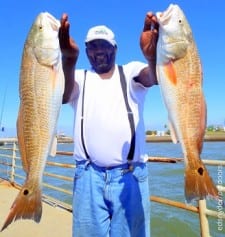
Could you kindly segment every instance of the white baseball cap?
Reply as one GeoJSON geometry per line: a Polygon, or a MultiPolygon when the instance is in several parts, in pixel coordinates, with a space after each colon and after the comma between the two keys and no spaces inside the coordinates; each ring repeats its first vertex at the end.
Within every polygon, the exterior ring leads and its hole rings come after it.
{"type": "Polygon", "coordinates": [[[114,34],[111,29],[110,29],[104,25],[101,25],[97,26],[90,28],[87,34],[85,41],[85,43],[87,43],[94,40],[101,39],[108,41],[108,42],[114,46],[116,45],[115,37],[114,34]]]}

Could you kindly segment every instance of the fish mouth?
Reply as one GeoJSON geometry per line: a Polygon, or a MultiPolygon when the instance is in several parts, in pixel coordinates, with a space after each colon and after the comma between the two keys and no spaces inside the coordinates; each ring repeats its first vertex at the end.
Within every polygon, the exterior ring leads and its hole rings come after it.
{"type": "Polygon", "coordinates": [[[38,36],[33,39],[34,41],[34,45],[38,46],[39,48],[46,49],[58,49],[59,44],[58,39],[58,32],[61,25],[59,20],[57,19],[49,13],[47,12],[41,12],[38,16],[36,22],[35,21],[36,26],[36,30],[35,34],[38,35],[38,36]],[[41,43],[41,47],[40,45],[41,43]]]}
{"type": "Polygon", "coordinates": [[[43,20],[44,20],[49,23],[51,27],[54,31],[58,31],[60,27],[60,21],[55,18],[50,14],[48,12],[44,12],[43,15],[43,20]]]}
{"type": "Polygon", "coordinates": [[[178,6],[174,4],[170,4],[168,8],[165,11],[161,12],[157,12],[156,15],[158,21],[161,26],[166,25],[169,21],[171,17],[172,11],[178,6]]]}
{"type": "Polygon", "coordinates": [[[58,31],[60,27],[60,21],[52,16],[50,13],[46,12],[41,12],[38,17],[36,23],[40,30],[44,27],[50,27],[53,31],[58,32],[58,31]]]}
{"type": "Polygon", "coordinates": [[[31,35],[30,42],[30,46],[33,50],[34,55],[36,58],[39,64],[49,66],[56,65],[59,60],[61,54],[60,53],[59,46],[58,33],[60,25],[60,21],[50,14],[51,13],[45,12],[41,12],[38,16],[35,22],[35,27],[32,28],[35,29],[31,35]]]}

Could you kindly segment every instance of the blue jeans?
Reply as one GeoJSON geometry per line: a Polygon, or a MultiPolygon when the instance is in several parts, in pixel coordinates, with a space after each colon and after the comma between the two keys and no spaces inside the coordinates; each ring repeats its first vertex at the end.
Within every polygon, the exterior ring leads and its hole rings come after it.
{"type": "Polygon", "coordinates": [[[134,167],[133,171],[127,171],[128,166],[127,164],[108,169],[99,167],[92,163],[86,162],[77,162],[75,173],[74,184],[73,213],[73,237],[150,237],[150,203],[149,196],[148,169],[145,163],[134,163],[134,167]]]}

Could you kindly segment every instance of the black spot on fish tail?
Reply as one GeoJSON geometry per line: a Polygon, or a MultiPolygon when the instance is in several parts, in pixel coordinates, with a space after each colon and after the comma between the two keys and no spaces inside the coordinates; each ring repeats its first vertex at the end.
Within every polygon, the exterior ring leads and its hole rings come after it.
{"type": "Polygon", "coordinates": [[[25,196],[29,194],[29,190],[25,189],[23,192],[23,193],[25,196]]]}
{"type": "Polygon", "coordinates": [[[198,167],[198,173],[202,176],[204,172],[204,170],[201,166],[199,169],[198,167]]]}

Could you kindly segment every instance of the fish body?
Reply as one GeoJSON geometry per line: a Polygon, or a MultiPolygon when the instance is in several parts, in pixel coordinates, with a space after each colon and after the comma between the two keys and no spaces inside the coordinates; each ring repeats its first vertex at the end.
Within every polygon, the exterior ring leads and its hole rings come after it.
{"type": "Polygon", "coordinates": [[[194,200],[204,199],[207,195],[218,198],[218,191],[200,157],[203,145],[207,115],[206,103],[202,87],[203,77],[201,62],[193,36],[191,28],[183,12],[178,5],[171,4],[165,12],[157,12],[156,15],[159,25],[159,36],[157,44],[157,66],[156,64],[157,77],[165,104],[168,112],[169,126],[173,142],[180,142],[184,156],[185,162],[185,195],[187,202],[194,200]]]}
{"type": "Polygon", "coordinates": [[[17,121],[17,130],[18,142],[22,160],[23,167],[26,174],[26,179],[22,188],[11,207],[10,211],[1,231],[5,229],[11,222],[20,219],[32,219],[37,222],[40,221],[42,213],[42,197],[41,187],[43,172],[47,158],[54,140],[58,118],[62,102],[62,97],[64,90],[64,81],[61,58],[61,54],[58,37],[58,31],[60,26],[60,22],[47,12],[43,12],[38,15],[33,24],[29,32],[26,40],[24,46],[21,64],[19,88],[20,100],[20,104],[17,121]]]}

